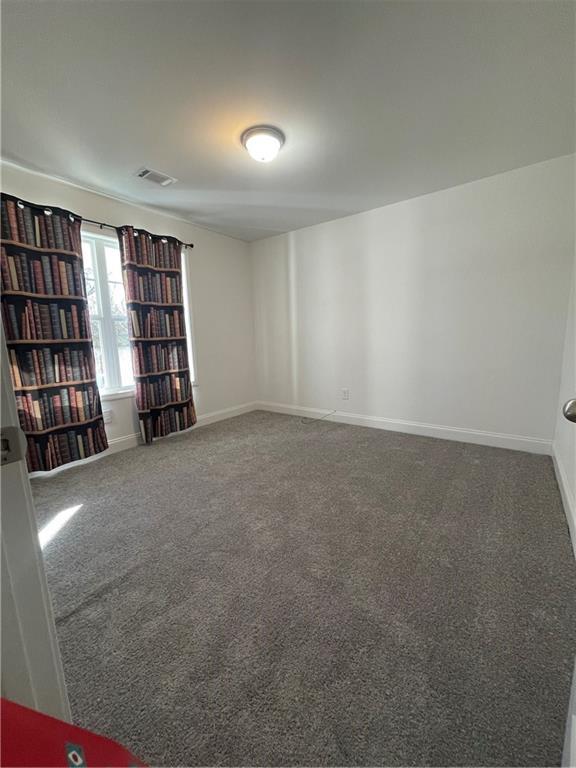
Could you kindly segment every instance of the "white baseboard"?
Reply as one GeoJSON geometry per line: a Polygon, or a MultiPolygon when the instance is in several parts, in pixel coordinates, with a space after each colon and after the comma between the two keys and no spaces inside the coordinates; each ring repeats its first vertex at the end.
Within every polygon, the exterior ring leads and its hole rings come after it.
{"type": "Polygon", "coordinates": [[[109,440],[109,449],[105,454],[114,453],[135,447],[142,442],[140,433],[134,433],[129,435],[109,440]]]}
{"type": "Polygon", "coordinates": [[[249,402],[243,404],[203,414],[198,414],[197,423],[193,429],[207,425],[211,423],[238,416],[252,411],[257,409],[259,405],[257,402],[249,402]]]}
{"type": "Polygon", "coordinates": [[[562,499],[567,520],[571,538],[573,551],[576,558],[576,500],[570,487],[568,480],[568,475],[562,462],[555,451],[552,454],[555,472],[562,499]]]}
{"type": "Polygon", "coordinates": [[[209,424],[244,414],[252,411],[256,409],[256,402],[251,402],[203,414],[197,414],[197,423],[186,429],[171,433],[158,439],[164,440],[174,438],[184,434],[189,433],[209,424]]]}
{"type": "Polygon", "coordinates": [[[547,455],[551,454],[552,445],[551,441],[528,437],[508,434],[458,428],[382,417],[351,413],[339,410],[332,413],[328,410],[263,401],[257,403],[258,409],[313,418],[323,418],[327,421],[342,423],[400,432],[417,435],[477,444],[547,455]]]}
{"type": "MultiPolygon", "coordinates": [[[[432,437],[543,454],[552,454],[551,441],[521,436],[443,426],[339,411],[332,412],[328,410],[263,401],[254,401],[198,415],[197,423],[187,431],[192,431],[212,423],[244,414],[256,410],[262,410],[311,418],[324,418],[329,421],[432,437]]],[[[49,472],[37,472],[29,474],[31,478],[48,478],[69,468],[80,466],[108,455],[134,447],[141,443],[140,434],[136,433],[109,440],[109,447],[106,451],[91,457],[59,467],[49,472]]],[[[570,492],[564,478],[559,484],[563,493],[570,492]]],[[[573,541],[576,541],[573,521],[571,529],[573,541]]],[[[183,433],[178,432],[166,437],[171,437],[183,433]]],[[[576,520],[574,514],[572,520],[576,520]]]]}

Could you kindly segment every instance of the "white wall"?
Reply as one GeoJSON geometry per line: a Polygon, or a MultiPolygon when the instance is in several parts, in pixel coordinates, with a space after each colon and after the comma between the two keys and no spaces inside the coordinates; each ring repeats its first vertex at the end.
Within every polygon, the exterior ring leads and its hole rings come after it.
{"type": "MultiPolygon", "coordinates": [[[[130,224],[160,234],[169,234],[195,245],[194,249],[183,249],[183,258],[187,259],[189,300],[193,319],[192,328],[195,344],[195,363],[198,386],[193,390],[199,417],[255,401],[255,374],[251,268],[247,243],[211,232],[165,214],[85,190],[5,163],[2,168],[2,190],[32,202],[63,207],[83,216],[115,225],[130,224]]],[[[104,409],[113,411],[112,420],[106,427],[110,443],[123,447],[132,444],[128,438],[138,432],[134,397],[104,401],[104,409]]]]}
{"type": "Polygon", "coordinates": [[[259,400],[283,406],[342,411],[370,418],[355,421],[391,428],[533,450],[550,451],[555,426],[573,246],[573,164],[567,156],[386,207],[252,243],[259,400]],[[350,401],[341,400],[341,387],[351,388],[350,401]]]}
{"type": "MultiPolygon", "coordinates": [[[[128,223],[195,242],[195,249],[185,252],[192,278],[189,285],[199,387],[194,391],[200,417],[258,400],[276,407],[339,410],[338,418],[389,428],[548,452],[555,430],[573,247],[573,159],[560,158],[437,193],[246,245],[161,213],[116,200],[7,165],[3,169],[2,190],[29,200],[66,207],[84,216],[118,224],[128,223]],[[341,387],[351,388],[350,401],[340,400],[341,387]]],[[[106,402],[114,417],[107,430],[112,442],[124,446],[137,429],[133,398],[106,402]]],[[[562,423],[555,441],[560,447],[566,430],[562,423]]]]}

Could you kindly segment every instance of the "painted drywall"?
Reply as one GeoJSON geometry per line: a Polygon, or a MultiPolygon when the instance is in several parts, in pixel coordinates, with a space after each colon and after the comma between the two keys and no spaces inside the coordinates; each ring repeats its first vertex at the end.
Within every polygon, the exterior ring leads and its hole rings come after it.
{"type": "Polygon", "coordinates": [[[576,553],[576,424],[567,421],[562,414],[562,407],[566,401],[576,397],[576,287],[574,283],[576,279],[576,261],[574,267],[573,285],[567,322],[566,329],[560,390],[556,413],[557,418],[553,446],[555,463],[559,484],[562,492],[572,536],[573,545],[576,553]]]}
{"type": "Polygon", "coordinates": [[[2,86],[2,147],[11,158],[120,195],[183,212],[193,211],[194,220],[222,233],[252,240],[391,203],[574,151],[574,4],[568,0],[497,1],[325,2],[235,2],[128,2],[9,0],[2,3],[2,62],[5,74],[2,86]],[[242,149],[239,136],[247,126],[270,122],[283,128],[287,140],[277,161],[269,167],[253,162],[242,149]],[[179,184],[163,189],[141,183],[133,174],[144,163],[179,178],[179,184]]]}
{"type": "MultiPolygon", "coordinates": [[[[255,399],[254,331],[252,309],[252,284],[250,260],[247,243],[209,231],[162,213],[88,191],[5,163],[2,167],[1,190],[35,203],[65,207],[82,216],[115,225],[130,224],[161,234],[170,234],[186,242],[193,242],[195,248],[183,250],[183,258],[187,260],[189,304],[192,316],[190,325],[194,340],[197,385],[194,389],[197,410],[200,417],[242,405],[255,399]]],[[[112,420],[106,426],[109,441],[115,447],[128,447],[134,444],[138,426],[133,396],[103,401],[104,410],[112,411],[112,420]]]]}
{"type": "Polygon", "coordinates": [[[554,434],[573,248],[573,167],[571,158],[563,157],[386,207],[260,241],[250,245],[253,261],[258,399],[278,408],[338,409],[340,418],[390,428],[549,452],[554,434]],[[341,388],[350,388],[350,400],[342,400],[341,388]]]}

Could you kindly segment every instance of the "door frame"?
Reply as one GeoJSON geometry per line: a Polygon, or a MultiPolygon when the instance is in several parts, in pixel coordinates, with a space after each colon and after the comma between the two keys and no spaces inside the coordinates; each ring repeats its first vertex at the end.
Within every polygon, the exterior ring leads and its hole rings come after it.
{"type": "MultiPolygon", "coordinates": [[[[1,639],[2,696],[66,721],[72,721],[54,618],[39,540],[32,494],[25,459],[2,466],[0,480],[1,507],[0,518],[2,539],[1,554],[1,600],[2,616],[1,639]]],[[[19,425],[3,328],[0,322],[1,408],[2,427],[19,425]]]]}

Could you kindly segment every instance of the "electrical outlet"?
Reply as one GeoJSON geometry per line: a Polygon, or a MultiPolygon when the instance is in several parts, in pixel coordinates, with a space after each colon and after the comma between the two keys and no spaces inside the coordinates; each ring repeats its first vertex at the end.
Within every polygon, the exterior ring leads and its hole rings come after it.
{"type": "Polygon", "coordinates": [[[103,420],[106,424],[111,422],[112,421],[112,417],[113,415],[111,410],[104,410],[103,413],[103,420]]]}
{"type": "Polygon", "coordinates": [[[343,387],[341,391],[341,399],[344,400],[349,400],[350,398],[350,389],[346,387],[343,387]]]}

